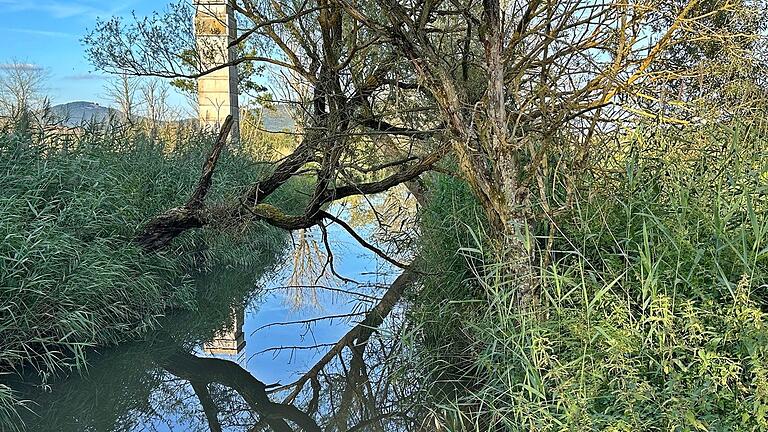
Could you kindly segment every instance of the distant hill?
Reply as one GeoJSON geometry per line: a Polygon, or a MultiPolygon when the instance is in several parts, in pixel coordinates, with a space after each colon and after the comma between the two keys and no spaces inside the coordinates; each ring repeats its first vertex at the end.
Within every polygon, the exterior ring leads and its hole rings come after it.
{"type": "Polygon", "coordinates": [[[295,129],[295,122],[290,113],[288,108],[284,105],[278,105],[273,109],[268,109],[270,108],[263,109],[263,118],[262,120],[264,129],[271,132],[280,132],[286,130],[290,131],[295,129]]]}
{"type": "Polygon", "coordinates": [[[81,125],[87,123],[97,122],[98,123],[106,121],[111,118],[119,119],[121,120],[125,118],[125,114],[118,110],[111,108],[102,106],[94,102],[80,101],[67,103],[53,106],[50,107],[51,113],[55,120],[62,123],[63,125],[72,127],[81,125]]]}

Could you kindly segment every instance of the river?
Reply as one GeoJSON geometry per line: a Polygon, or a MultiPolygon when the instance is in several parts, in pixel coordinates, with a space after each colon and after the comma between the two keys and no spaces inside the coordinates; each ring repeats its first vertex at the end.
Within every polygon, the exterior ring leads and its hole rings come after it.
{"type": "MultiPolygon", "coordinates": [[[[142,340],[90,351],[87,364],[75,371],[44,380],[30,375],[15,378],[14,387],[28,402],[23,417],[29,431],[176,431],[407,430],[408,413],[401,402],[412,386],[391,356],[399,347],[390,334],[394,326],[387,322],[371,339],[366,350],[345,349],[313,372],[313,367],[379,301],[398,271],[355,241],[338,226],[329,227],[335,272],[349,282],[332,275],[327,265],[322,278],[316,278],[326,261],[320,231],[294,236],[294,247],[280,253],[282,264],[272,268],[229,268],[195,276],[199,308],[193,311],[178,311],[161,318],[161,326],[142,340]],[[318,285],[314,287],[285,288],[289,285],[318,285]]],[[[399,313],[396,308],[389,318],[396,323],[399,313]]]]}

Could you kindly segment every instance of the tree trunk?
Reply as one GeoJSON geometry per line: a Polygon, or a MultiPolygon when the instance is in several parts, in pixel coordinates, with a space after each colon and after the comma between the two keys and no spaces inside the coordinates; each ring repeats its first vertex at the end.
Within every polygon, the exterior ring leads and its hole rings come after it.
{"type": "Polygon", "coordinates": [[[489,81],[485,99],[487,118],[487,139],[486,148],[492,158],[491,173],[492,184],[498,185],[498,192],[491,196],[492,204],[487,210],[492,216],[490,221],[496,237],[497,259],[501,262],[502,280],[516,290],[516,299],[521,306],[532,304],[534,292],[533,265],[530,237],[532,228],[527,216],[528,212],[527,191],[520,183],[519,141],[510,136],[507,119],[506,93],[504,83],[505,70],[503,56],[504,18],[499,0],[483,0],[484,26],[481,33],[485,54],[486,67],[489,81]]]}

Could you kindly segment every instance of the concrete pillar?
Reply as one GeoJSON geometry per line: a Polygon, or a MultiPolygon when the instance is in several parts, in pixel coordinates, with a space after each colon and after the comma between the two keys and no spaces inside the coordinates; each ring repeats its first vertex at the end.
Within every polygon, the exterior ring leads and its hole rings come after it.
{"type": "MultiPolygon", "coordinates": [[[[228,0],[198,0],[194,2],[196,7],[195,26],[196,41],[203,71],[235,60],[236,48],[228,48],[229,43],[237,37],[237,26],[234,12],[228,0]]],[[[218,129],[228,115],[233,115],[234,123],[230,137],[233,142],[239,142],[239,112],[237,88],[238,84],[237,70],[236,66],[227,66],[205,75],[197,80],[198,90],[199,118],[201,126],[218,129]]]]}

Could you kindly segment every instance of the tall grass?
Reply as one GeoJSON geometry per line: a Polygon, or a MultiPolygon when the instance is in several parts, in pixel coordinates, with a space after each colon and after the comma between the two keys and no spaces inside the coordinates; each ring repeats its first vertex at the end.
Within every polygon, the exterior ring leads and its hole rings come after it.
{"type": "MultiPolygon", "coordinates": [[[[19,367],[32,368],[44,377],[72,367],[83,368],[86,347],[112,344],[144,334],[170,308],[195,306],[189,273],[227,265],[242,265],[258,261],[285,241],[284,234],[260,224],[190,232],[174,243],[174,249],[157,254],[144,254],[131,241],[136,232],[150,217],[185,201],[195,185],[213,137],[190,132],[170,150],[168,145],[135,133],[123,133],[95,128],[66,144],[40,140],[30,134],[0,133],[0,174],[3,178],[0,194],[0,374],[19,367]]],[[[221,160],[211,198],[212,205],[236,195],[260,174],[262,165],[245,154],[228,154],[221,160]]],[[[0,430],[15,428],[19,401],[14,401],[10,389],[0,384],[0,430]]]]}
{"type": "MultiPolygon", "coordinates": [[[[447,358],[429,337],[419,340],[425,347],[419,360],[428,376],[451,384],[433,387],[430,405],[435,423],[443,430],[631,431],[648,430],[735,431],[768,429],[768,198],[768,158],[765,131],[722,127],[672,135],[670,130],[638,129],[622,141],[611,157],[598,162],[594,176],[585,177],[573,212],[555,220],[554,245],[540,267],[541,294],[537,313],[520,313],[513,292],[496,274],[492,255],[483,252],[483,240],[470,240],[461,250],[474,256],[455,268],[467,277],[458,285],[444,289],[449,293],[474,292],[476,296],[456,301],[433,292],[414,306],[417,318],[450,310],[455,331],[442,333],[443,346],[459,348],[447,358]],[[455,369],[456,357],[462,358],[462,368],[455,369]]],[[[414,321],[415,334],[424,336],[439,330],[422,319],[414,321]]]]}

